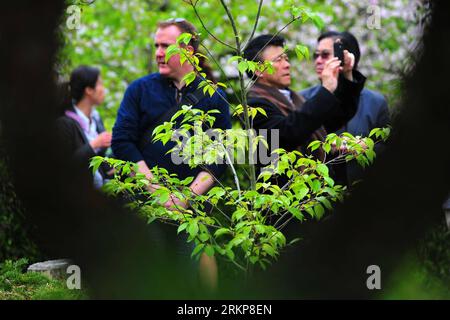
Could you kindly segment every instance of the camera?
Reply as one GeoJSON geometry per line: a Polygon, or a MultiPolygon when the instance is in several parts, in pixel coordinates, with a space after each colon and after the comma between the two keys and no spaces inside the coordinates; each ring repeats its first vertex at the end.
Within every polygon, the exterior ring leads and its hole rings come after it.
{"type": "Polygon", "coordinates": [[[344,55],[343,50],[344,52],[344,46],[342,40],[343,39],[336,39],[336,40],[333,45],[334,49],[334,56],[338,58],[341,62],[340,66],[344,66],[344,55]]]}

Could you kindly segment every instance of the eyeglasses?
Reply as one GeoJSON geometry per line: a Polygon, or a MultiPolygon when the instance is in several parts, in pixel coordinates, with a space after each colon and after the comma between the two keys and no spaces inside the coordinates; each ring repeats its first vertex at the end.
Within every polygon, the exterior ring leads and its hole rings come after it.
{"type": "Polygon", "coordinates": [[[323,60],[327,60],[330,57],[331,53],[330,51],[324,50],[320,52],[314,52],[313,56],[313,60],[315,60],[320,56],[323,60]]]}

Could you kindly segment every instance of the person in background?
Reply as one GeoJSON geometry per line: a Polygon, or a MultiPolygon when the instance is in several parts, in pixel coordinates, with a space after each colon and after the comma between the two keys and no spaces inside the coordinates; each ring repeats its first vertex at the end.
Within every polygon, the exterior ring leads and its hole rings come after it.
{"type": "MultiPolygon", "coordinates": [[[[343,132],[348,132],[355,136],[367,137],[373,128],[386,127],[390,122],[388,106],[387,102],[384,96],[378,92],[364,88],[361,92],[356,113],[347,123],[336,131],[337,135],[343,132]]],[[[355,54],[354,70],[357,70],[361,55],[358,42],[354,35],[349,32],[343,32],[329,31],[319,35],[317,48],[313,56],[314,57],[315,69],[321,84],[300,91],[300,94],[308,100],[316,96],[322,86],[323,78],[323,73],[325,66],[334,56],[333,44],[336,39],[341,39],[345,49],[355,54]]],[[[361,179],[363,172],[363,168],[356,163],[356,161],[352,161],[343,166],[338,166],[335,170],[338,182],[350,185],[357,180],[361,179]]],[[[382,145],[376,144],[375,153],[382,151],[382,145]]]]}
{"type": "MultiPolygon", "coordinates": [[[[199,47],[199,41],[196,29],[191,23],[182,18],[176,18],[158,23],[154,41],[158,72],[147,75],[132,82],[126,91],[118,111],[117,119],[113,128],[112,149],[116,157],[123,160],[137,163],[140,171],[150,180],[153,176],[150,169],[156,166],[165,168],[170,174],[174,173],[181,179],[191,176],[196,177],[189,187],[194,194],[202,195],[211,188],[214,182],[213,174],[217,178],[226,170],[226,165],[208,166],[208,170],[197,168],[191,168],[187,163],[175,164],[168,152],[175,146],[175,142],[171,141],[164,145],[160,142],[151,142],[151,133],[155,127],[169,120],[182,104],[191,105],[195,108],[206,111],[216,109],[220,111],[215,117],[214,127],[226,130],[232,127],[228,104],[224,98],[226,94],[220,90],[210,97],[204,95],[197,88],[202,79],[198,77],[187,87],[182,78],[195,69],[187,60],[181,65],[179,55],[174,55],[167,61],[165,60],[167,47],[176,43],[177,37],[184,33],[190,33],[192,37],[186,48],[196,53],[199,47]],[[190,97],[194,97],[189,101],[183,101],[190,97]]],[[[172,195],[165,205],[167,208],[180,207],[185,207],[189,204],[178,199],[172,195]]],[[[157,189],[159,185],[149,184],[149,191],[152,192],[157,189]]]]}
{"type": "MultiPolygon", "coordinates": [[[[344,51],[344,65],[336,58],[330,60],[325,64],[323,74],[323,81],[314,97],[306,101],[303,97],[289,88],[291,83],[290,64],[288,57],[284,51],[285,40],[280,36],[266,34],[254,38],[247,46],[244,51],[244,55],[247,60],[258,61],[271,61],[274,68],[274,73],[256,71],[255,73],[247,71],[248,76],[256,81],[249,91],[248,96],[248,104],[253,107],[261,107],[265,110],[267,117],[261,114],[257,115],[254,120],[254,129],[267,129],[274,134],[279,133],[279,147],[288,151],[299,150],[306,153],[305,148],[311,140],[322,140],[327,134],[342,127],[355,113],[360,92],[364,84],[365,77],[353,68],[354,56],[350,51],[344,51]]],[[[315,156],[320,159],[324,156],[319,154],[315,156]]],[[[283,183],[283,178],[278,183],[283,183]]]]}
{"type": "MultiPolygon", "coordinates": [[[[70,81],[68,85],[68,93],[69,97],[65,100],[64,107],[64,114],[57,119],[57,128],[60,140],[65,152],[72,156],[76,164],[88,170],[90,159],[97,155],[105,156],[106,149],[110,147],[112,137],[111,133],[106,131],[101,118],[95,107],[103,103],[105,95],[105,90],[99,69],[89,66],[82,65],[73,70],[70,76],[70,81]]],[[[102,166],[93,174],[93,183],[95,187],[99,188],[103,185],[108,175],[106,166],[102,166]]]]}
{"type": "MultiPolygon", "coordinates": [[[[207,166],[207,170],[198,168],[191,168],[187,163],[175,164],[167,152],[175,146],[175,142],[171,141],[164,145],[160,142],[152,142],[151,137],[153,129],[171,118],[182,105],[191,105],[195,108],[205,111],[216,109],[220,112],[215,115],[216,120],[213,127],[225,130],[231,128],[231,118],[225,92],[219,90],[211,96],[206,96],[197,88],[202,80],[198,75],[193,82],[186,86],[183,80],[184,76],[195,69],[188,61],[181,63],[179,54],[173,56],[166,61],[166,51],[169,46],[175,44],[178,37],[183,33],[189,33],[193,36],[185,48],[194,53],[198,52],[200,41],[195,27],[188,21],[182,18],[176,18],[158,23],[154,41],[155,51],[155,58],[158,68],[158,72],[147,75],[132,82],[125,92],[113,129],[112,148],[115,156],[120,159],[137,163],[140,171],[151,181],[153,177],[151,169],[156,166],[165,168],[170,174],[175,173],[181,179],[191,176],[195,178],[189,187],[193,194],[201,195],[208,191],[214,183],[214,177],[218,178],[226,169],[226,165],[215,165],[207,166]]],[[[204,284],[213,289],[217,286],[217,277],[218,273],[215,258],[202,254],[200,259],[199,266],[201,280],[204,284]]],[[[171,209],[179,207],[186,208],[189,204],[171,195],[168,201],[164,204],[166,208],[171,209]]],[[[184,243],[178,243],[175,248],[180,248],[181,255],[190,256],[191,248],[184,243]]],[[[154,192],[160,186],[151,183],[148,188],[150,192],[154,192]]],[[[200,66],[208,76],[210,69],[200,61],[200,66]]],[[[173,230],[166,230],[163,234],[172,234],[173,230]]]]}

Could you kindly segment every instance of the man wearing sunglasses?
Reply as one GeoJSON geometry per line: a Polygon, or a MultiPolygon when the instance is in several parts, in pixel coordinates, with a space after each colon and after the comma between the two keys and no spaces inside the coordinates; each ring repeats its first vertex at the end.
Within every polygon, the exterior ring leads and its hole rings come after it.
{"type": "MultiPolygon", "coordinates": [[[[368,136],[371,130],[374,128],[387,126],[390,122],[387,102],[383,95],[375,91],[362,89],[357,110],[355,116],[341,128],[336,133],[348,132],[356,136],[368,136]]],[[[358,42],[354,35],[348,32],[343,32],[329,31],[319,36],[317,49],[313,55],[316,72],[320,81],[323,82],[323,73],[326,63],[334,57],[334,51],[333,44],[336,39],[341,39],[343,44],[343,48],[355,54],[355,58],[354,69],[357,70],[360,57],[360,50],[358,42]]],[[[338,175],[336,178],[340,183],[350,184],[363,176],[363,169],[354,160],[346,165],[337,169],[338,175]]],[[[317,85],[299,92],[307,99],[311,99],[319,92],[321,85],[317,85]]],[[[377,152],[381,151],[382,145],[377,144],[375,150],[377,152]]]]}
{"type": "Polygon", "coordinates": [[[253,107],[262,107],[265,111],[267,116],[258,113],[254,120],[254,129],[268,129],[271,138],[279,136],[279,147],[290,151],[304,148],[310,140],[323,138],[327,131],[332,132],[341,127],[355,114],[360,92],[364,86],[365,77],[353,69],[354,57],[350,52],[344,50],[344,67],[337,58],[332,58],[324,64],[322,73],[323,77],[322,85],[318,88],[318,92],[314,97],[307,101],[289,88],[291,82],[289,61],[284,51],[285,40],[281,37],[268,34],[254,38],[247,46],[244,51],[244,55],[247,60],[258,61],[271,61],[274,68],[273,73],[267,72],[247,72],[248,76],[255,81],[248,94],[248,104],[253,107]]]}

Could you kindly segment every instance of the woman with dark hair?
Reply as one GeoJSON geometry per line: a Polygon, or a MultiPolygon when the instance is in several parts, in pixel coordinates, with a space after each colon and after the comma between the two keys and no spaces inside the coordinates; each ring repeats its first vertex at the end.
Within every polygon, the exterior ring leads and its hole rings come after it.
{"type": "MultiPolygon", "coordinates": [[[[70,93],[70,102],[64,104],[64,114],[57,121],[57,126],[62,144],[68,153],[73,156],[75,163],[89,169],[89,159],[97,155],[104,155],[106,151],[110,146],[112,136],[110,132],[106,132],[100,116],[95,107],[104,102],[105,91],[99,69],[88,66],[78,66],[71,74],[68,89],[70,93]]],[[[94,175],[93,179],[95,187],[102,187],[104,180],[107,176],[105,168],[101,167],[94,175]]]]}

